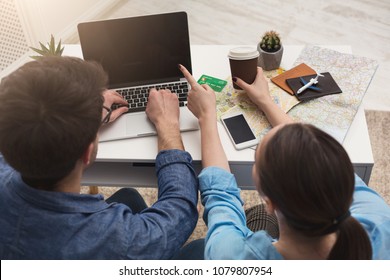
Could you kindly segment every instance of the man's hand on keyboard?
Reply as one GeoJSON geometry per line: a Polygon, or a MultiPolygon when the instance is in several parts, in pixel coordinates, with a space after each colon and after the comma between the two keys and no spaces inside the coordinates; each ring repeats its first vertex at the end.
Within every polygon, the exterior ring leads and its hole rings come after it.
{"type": "Polygon", "coordinates": [[[161,90],[151,89],[149,93],[149,97],[147,106],[146,111],[147,116],[156,127],[157,128],[160,126],[175,126],[179,127],[179,114],[180,114],[178,102],[178,98],[176,94],[172,94],[170,90],[161,90]]]}
{"type": "Polygon", "coordinates": [[[158,135],[158,151],[170,149],[184,149],[180,133],[179,119],[180,113],[178,96],[169,90],[165,90],[163,89],[158,91],[154,88],[150,90],[146,109],[146,113],[151,122],[155,125],[158,135]]]}
{"type": "MultiPolygon", "coordinates": [[[[114,110],[113,108],[108,122],[112,122],[118,118],[121,115],[128,112],[128,104],[126,100],[119,94],[116,91],[112,90],[105,90],[103,93],[104,102],[103,106],[107,108],[111,109],[114,104],[118,105],[114,110]]],[[[107,113],[108,113],[106,109],[103,109],[103,119],[107,113]]]]}

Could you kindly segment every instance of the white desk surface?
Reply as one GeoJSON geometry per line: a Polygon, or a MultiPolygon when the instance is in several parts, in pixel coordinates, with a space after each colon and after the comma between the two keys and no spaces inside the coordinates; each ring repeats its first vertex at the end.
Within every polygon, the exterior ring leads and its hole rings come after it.
{"type": "MultiPolygon", "coordinates": [[[[87,185],[93,184],[106,185],[149,186],[155,183],[154,173],[150,174],[155,169],[148,167],[138,167],[131,169],[129,163],[153,163],[157,153],[157,137],[152,136],[135,139],[131,139],[100,143],[97,158],[97,164],[86,172],[83,182],[87,185]],[[119,163],[127,163],[126,166],[119,163]]],[[[191,45],[191,53],[193,76],[197,79],[203,74],[225,79],[230,75],[230,70],[227,55],[229,49],[236,46],[226,45],[191,45]]],[[[354,165],[370,166],[374,164],[364,111],[360,107],[343,143],[354,165]]],[[[234,165],[232,171],[240,182],[240,172],[246,169],[241,175],[246,177],[245,182],[249,181],[250,169],[254,159],[254,149],[248,149],[236,151],[222,125],[218,122],[218,127],[221,139],[230,164],[234,165]]],[[[200,143],[200,131],[182,132],[185,149],[190,153],[200,169],[201,154],[200,143]]],[[[300,53],[304,46],[285,46],[281,67],[289,69],[300,53]]],[[[80,45],[65,45],[64,55],[82,57],[80,45]]],[[[351,53],[351,46],[325,46],[340,52],[351,53]]]]}

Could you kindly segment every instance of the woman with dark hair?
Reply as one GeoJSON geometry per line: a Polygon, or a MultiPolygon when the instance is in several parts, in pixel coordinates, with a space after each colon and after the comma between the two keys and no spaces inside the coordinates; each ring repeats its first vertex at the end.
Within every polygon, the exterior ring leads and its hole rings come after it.
{"type": "Polygon", "coordinates": [[[367,234],[359,223],[350,214],[349,206],[351,205],[354,189],[354,174],[353,167],[346,152],[336,140],[327,134],[311,125],[296,123],[277,128],[267,135],[256,152],[256,160],[253,170],[253,177],[259,192],[266,202],[269,211],[277,216],[279,223],[279,240],[273,244],[277,250],[284,258],[293,259],[372,259],[372,248],[367,234]]]}
{"type": "Polygon", "coordinates": [[[201,131],[202,157],[203,169],[199,177],[202,202],[205,207],[204,218],[209,230],[206,238],[205,259],[390,259],[390,208],[378,194],[367,186],[354,172],[352,164],[345,150],[334,138],[312,125],[295,123],[273,102],[269,94],[268,85],[260,67],[255,82],[250,85],[235,77],[233,81],[243,88],[254,103],[263,111],[274,128],[266,135],[256,149],[253,171],[253,179],[258,191],[265,202],[265,207],[268,213],[276,216],[279,234],[278,238],[273,238],[264,230],[253,232],[248,228],[239,189],[230,168],[219,138],[216,121],[215,94],[208,86],[198,84],[184,67],[180,67],[192,88],[188,98],[188,107],[199,120],[201,131]]]}

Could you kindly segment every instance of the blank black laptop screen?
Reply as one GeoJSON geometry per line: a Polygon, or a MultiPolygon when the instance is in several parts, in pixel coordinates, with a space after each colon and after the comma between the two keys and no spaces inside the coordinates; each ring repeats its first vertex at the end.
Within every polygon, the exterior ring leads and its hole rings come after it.
{"type": "Polygon", "coordinates": [[[100,62],[109,75],[109,88],[117,88],[173,81],[177,81],[183,76],[178,67],[179,63],[185,66],[192,72],[191,65],[190,47],[187,15],[185,12],[163,14],[126,18],[82,23],[78,24],[78,29],[84,60],[94,60],[100,62]]]}

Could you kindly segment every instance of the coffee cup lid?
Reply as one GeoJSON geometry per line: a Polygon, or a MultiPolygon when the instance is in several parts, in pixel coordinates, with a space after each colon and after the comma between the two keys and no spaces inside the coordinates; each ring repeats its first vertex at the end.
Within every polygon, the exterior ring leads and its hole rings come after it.
{"type": "Polygon", "coordinates": [[[256,48],[250,47],[238,47],[230,50],[228,56],[229,58],[237,60],[246,60],[255,58],[259,56],[259,53],[256,48]]]}

